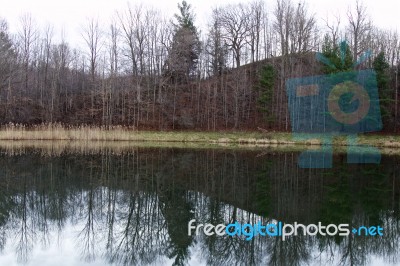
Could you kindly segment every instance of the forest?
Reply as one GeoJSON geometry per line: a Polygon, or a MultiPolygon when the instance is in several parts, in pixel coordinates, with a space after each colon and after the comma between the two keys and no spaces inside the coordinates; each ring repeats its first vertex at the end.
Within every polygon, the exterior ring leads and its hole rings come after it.
{"type": "Polygon", "coordinates": [[[350,4],[347,11],[342,14],[323,19],[312,13],[305,1],[300,3],[289,0],[268,1],[255,0],[247,3],[224,5],[213,8],[206,27],[201,29],[196,23],[196,15],[190,3],[183,1],[178,3],[174,17],[166,17],[162,11],[150,6],[129,4],[122,10],[116,10],[114,15],[108,22],[89,17],[79,33],[86,47],[77,49],[64,38],[58,42],[52,24],[40,28],[31,14],[22,14],[17,32],[11,32],[7,21],[0,18],[0,125],[19,124],[28,127],[43,124],[60,124],[66,126],[90,125],[106,127],[115,126],[127,126],[137,129],[166,130],[254,130],[258,128],[280,131],[290,131],[290,121],[284,82],[289,78],[333,73],[337,71],[351,71],[355,62],[361,61],[364,51],[371,51],[371,55],[356,68],[376,70],[384,132],[396,133],[400,125],[398,115],[398,84],[400,57],[400,39],[397,31],[378,28],[371,19],[366,6],[360,1],[350,4]],[[340,62],[342,52],[339,43],[346,40],[345,64],[333,69],[316,60],[316,54],[321,53],[332,62],[340,62]]]}

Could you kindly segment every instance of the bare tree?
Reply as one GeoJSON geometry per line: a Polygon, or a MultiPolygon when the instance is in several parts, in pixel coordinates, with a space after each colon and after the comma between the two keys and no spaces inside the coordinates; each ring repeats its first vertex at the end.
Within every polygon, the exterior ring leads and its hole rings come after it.
{"type": "Polygon", "coordinates": [[[29,65],[32,53],[32,49],[34,44],[38,38],[38,31],[36,28],[35,22],[30,14],[25,14],[20,18],[21,26],[20,30],[18,34],[20,50],[22,54],[22,60],[24,68],[24,87],[26,91],[28,89],[29,69],[29,65]]]}
{"type": "Polygon", "coordinates": [[[88,50],[89,62],[89,68],[91,80],[90,89],[91,87],[91,100],[90,98],[91,105],[90,112],[92,119],[95,115],[94,104],[94,94],[97,87],[96,81],[97,69],[100,58],[100,53],[102,46],[102,32],[99,26],[98,20],[93,18],[89,18],[87,23],[83,30],[82,36],[84,40],[88,50]]]}
{"type": "Polygon", "coordinates": [[[306,52],[315,48],[315,45],[311,42],[315,39],[314,36],[316,32],[316,23],[314,15],[308,15],[307,6],[303,3],[299,3],[296,9],[290,0],[278,0],[274,13],[275,17],[274,30],[279,37],[281,54],[286,55],[292,53],[306,52]]]}
{"type": "Polygon", "coordinates": [[[254,2],[250,3],[249,9],[249,33],[250,31],[249,41],[251,52],[251,62],[259,61],[260,43],[260,38],[262,30],[262,28],[264,20],[264,16],[266,16],[265,9],[265,3],[259,0],[255,0],[254,2]]]}
{"type": "Polygon", "coordinates": [[[349,22],[349,32],[351,36],[353,51],[353,55],[355,62],[358,58],[358,57],[366,47],[365,47],[365,39],[368,38],[369,31],[371,30],[371,22],[366,12],[366,7],[364,6],[357,0],[356,2],[356,6],[354,11],[348,10],[347,14],[349,22]]]}
{"type": "Polygon", "coordinates": [[[139,7],[132,8],[132,6],[128,4],[126,11],[122,13],[117,13],[118,18],[119,20],[123,35],[124,43],[127,47],[127,49],[124,49],[124,55],[129,58],[131,70],[132,75],[137,76],[138,74],[138,55],[136,49],[137,49],[136,40],[137,26],[136,22],[137,22],[135,13],[136,14],[140,12],[134,10],[141,9],[140,5],[139,7]]]}
{"type": "Polygon", "coordinates": [[[291,53],[295,53],[306,52],[315,49],[315,45],[312,43],[314,35],[316,31],[315,27],[316,23],[314,15],[309,15],[308,12],[307,7],[304,2],[303,3],[299,3],[294,13],[293,21],[292,26],[290,31],[291,45],[290,49],[291,53]]]}
{"type": "Polygon", "coordinates": [[[94,18],[89,18],[86,25],[83,29],[83,31],[82,36],[87,46],[89,58],[90,66],[90,70],[91,80],[93,84],[95,83],[96,69],[100,55],[100,50],[102,46],[101,40],[102,36],[102,34],[101,30],[99,26],[98,20],[94,18]]]}
{"type": "Polygon", "coordinates": [[[277,3],[274,12],[275,19],[273,27],[275,32],[279,36],[280,50],[282,55],[286,55],[289,54],[289,46],[291,29],[293,22],[294,10],[290,0],[277,0],[277,3]]]}
{"type": "Polygon", "coordinates": [[[113,77],[118,73],[119,69],[119,48],[118,44],[120,35],[120,30],[115,22],[116,21],[112,21],[110,25],[109,32],[109,41],[108,45],[109,57],[110,69],[109,67],[110,75],[113,77]]]}
{"type": "Polygon", "coordinates": [[[206,42],[205,51],[206,55],[209,56],[207,69],[209,67],[212,69],[209,71],[205,71],[210,75],[221,75],[224,68],[226,66],[227,48],[222,37],[221,23],[220,18],[220,9],[216,8],[213,11],[211,24],[209,26],[208,38],[206,42]]]}
{"type": "Polygon", "coordinates": [[[51,54],[51,50],[53,39],[54,31],[52,26],[47,24],[43,33],[43,37],[41,43],[41,59],[40,59],[42,75],[41,73],[40,95],[40,103],[43,107],[44,99],[44,95],[46,91],[49,87],[49,76],[50,68],[49,70],[50,64],[51,54]]]}
{"type": "Polygon", "coordinates": [[[112,20],[110,24],[108,35],[107,43],[108,57],[108,62],[109,66],[107,71],[108,71],[109,76],[107,80],[107,84],[103,87],[102,96],[103,108],[103,113],[102,117],[103,123],[107,126],[111,125],[113,121],[113,115],[116,104],[114,100],[116,92],[115,91],[117,88],[117,79],[119,71],[119,50],[118,43],[120,39],[120,31],[115,20],[112,20]]]}
{"type": "Polygon", "coordinates": [[[340,15],[334,15],[334,21],[332,22],[329,21],[329,19],[328,17],[325,21],[325,25],[328,30],[328,33],[333,44],[337,44],[339,42],[340,30],[340,15]]]}
{"type": "Polygon", "coordinates": [[[233,57],[235,62],[236,67],[240,67],[241,63],[242,48],[246,45],[249,34],[249,25],[248,21],[249,15],[248,10],[242,3],[237,5],[229,5],[221,9],[220,16],[220,20],[222,31],[222,35],[227,45],[233,53],[233,57]]]}

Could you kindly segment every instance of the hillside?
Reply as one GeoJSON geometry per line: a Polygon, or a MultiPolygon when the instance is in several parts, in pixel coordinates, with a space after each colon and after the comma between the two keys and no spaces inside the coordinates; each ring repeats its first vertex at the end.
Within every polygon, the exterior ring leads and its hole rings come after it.
{"type": "Polygon", "coordinates": [[[95,125],[127,125],[142,129],[170,130],[175,129],[216,130],[224,129],[251,130],[260,127],[273,127],[279,130],[287,130],[287,112],[286,97],[284,89],[284,78],[310,75],[318,73],[318,66],[312,54],[287,57],[284,67],[280,57],[265,60],[245,65],[235,69],[227,69],[221,75],[202,80],[192,81],[185,84],[175,84],[164,79],[154,80],[143,78],[136,80],[124,76],[120,77],[102,79],[95,89],[88,89],[88,77],[82,75],[74,77],[74,73],[66,73],[67,77],[75,78],[75,87],[63,87],[61,82],[58,91],[54,92],[62,103],[49,102],[49,95],[41,96],[28,91],[19,97],[15,96],[0,104],[0,124],[17,123],[29,125],[52,122],[61,123],[69,125],[88,124],[95,125]],[[257,107],[258,92],[253,87],[258,81],[258,75],[261,68],[267,64],[272,65],[276,71],[276,79],[271,108],[276,115],[275,123],[271,124],[266,123],[257,107]]]}
{"type": "Polygon", "coordinates": [[[321,64],[317,61],[314,52],[283,57],[276,57],[241,66],[234,69],[225,69],[222,74],[204,79],[192,80],[188,83],[180,84],[175,83],[164,77],[147,77],[133,78],[129,76],[108,77],[101,79],[95,84],[90,84],[90,76],[67,71],[54,90],[44,91],[44,95],[38,95],[38,91],[23,91],[11,97],[7,96],[13,92],[2,91],[4,100],[0,102],[0,124],[16,123],[28,126],[45,123],[61,123],[65,125],[79,125],[83,124],[100,126],[117,125],[129,126],[137,129],[164,130],[255,130],[259,127],[279,131],[290,131],[290,120],[287,107],[287,97],[285,91],[285,80],[294,77],[303,77],[322,74],[321,64]],[[267,121],[259,107],[258,99],[261,93],[254,87],[258,84],[261,70],[265,65],[271,65],[275,73],[275,77],[271,100],[265,105],[271,115],[267,121]],[[69,86],[63,86],[64,79],[68,81],[69,86]]]}

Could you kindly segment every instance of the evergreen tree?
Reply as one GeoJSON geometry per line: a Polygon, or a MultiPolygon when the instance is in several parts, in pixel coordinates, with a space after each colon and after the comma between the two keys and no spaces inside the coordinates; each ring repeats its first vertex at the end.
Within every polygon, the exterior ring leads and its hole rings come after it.
{"type": "Polygon", "coordinates": [[[379,98],[381,110],[381,114],[383,122],[385,129],[390,124],[391,120],[390,106],[393,101],[391,98],[391,92],[389,84],[390,84],[389,69],[389,64],[386,60],[384,52],[380,52],[374,60],[373,63],[373,67],[376,73],[377,84],[379,93],[379,98]]]}
{"type": "Polygon", "coordinates": [[[180,14],[175,14],[174,16],[178,22],[174,24],[174,25],[177,31],[178,30],[183,27],[188,29],[195,33],[198,31],[194,25],[194,21],[195,17],[193,13],[191,11],[191,5],[189,4],[184,0],[183,0],[181,4],[178,4],[178,7],[180,14]]]}
{"type": "Polygon", "coordinates": [[[274,118],[271,105],[273,101],[273,93],[275,81],[275,71],[272,65],[266,65],[262,67],[259,76],[259,82],[255,87],[259,92],[259,96],[257,100],[259,110],[263,112],[265,120],[269,122],[273,122],[274,118]]]}
{"type": "Polygon", "coordinates": [[[174,35],[169,53],[169,57],[167,60],[167,73],[175,82],[182,82],[186,81],[191,77],[196,74],[197,67],[200,51],[200,43],[198,33],[196,28],[194,25],[194,15],[191,9],[191,5],[184,1],[179,5],[178,3],[179,14],[175,14],[176,23],[174,23],[174,35]]]}
{"type": "Polygon", "coordinates": [[[342,42],[338,45],[332,42],[329,37],[325,36],[324,41],[322,47],[322,54],[319,54],[318,58],[324,65],[323,70],[326,74],[342,72],[351,71],[353,70],[354,64],[353,57],[350,48],[346,42],[342,42]]]}
{"type": "Polygon", "coordinates": [[[16,53],[15,53],[13,45],[8,33],[8,27],[6,22],[0,19],[0,89],[8,85],[8,80],[11,74],[12,69],[12,65],[14,65],[16,61],[16,53]]]}

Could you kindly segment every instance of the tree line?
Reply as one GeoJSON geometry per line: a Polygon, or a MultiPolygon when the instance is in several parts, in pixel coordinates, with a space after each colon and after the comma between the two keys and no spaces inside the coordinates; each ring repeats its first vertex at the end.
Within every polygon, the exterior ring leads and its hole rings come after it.
{"type": "Polygon", "coordinates": [[[10,33],[6,20],[0,19],[0,124],[19,123],[30,125],[45,123],[61,123],[69,125],[88,124],[109,126],[114,125],[127,125],[139,128],[166,129],[252,129],[262,127],[278,130],[290,130],[285,89],[286,78],[324,73],[320,63],[315,60],[315,52],[334,51],[341,40],[348,40],[352,61],[357,62],[365,50],[372,50],[372,56],[360,67],[373,68],[375,59],[380,55],[382,72],[385,76],[384,88],[380,88],[385,94],[385,131],[397,130],[398,122],[398,73],[400,54],[400,41],[397,31],[379,29],[373,24],[364,5],[358,1],[349,7],[345,14],[322,19],[311,13],[305,2],[295,3],[290,0],[278,0],[274,3],[255,0],[247,3],[233,4],[213,8],[206,27],[200,30],[196,24],[196,15],[189,2],[181,1],[173,18],[166,18],[160,10],[143,5],[127,5],[125,9],[116,11],[114,16],[106,22],[90,17],[80,31],[84,45],[82,49],[75,48],[63,37],[58,43],[55,39],[55,32],[51,25],[40,28],[30,14],[25,14],[21,17],[17,33],[10,33]],[[271,81],[264,86],[260,83],[265,68],[269,69],[271,81]]]}

